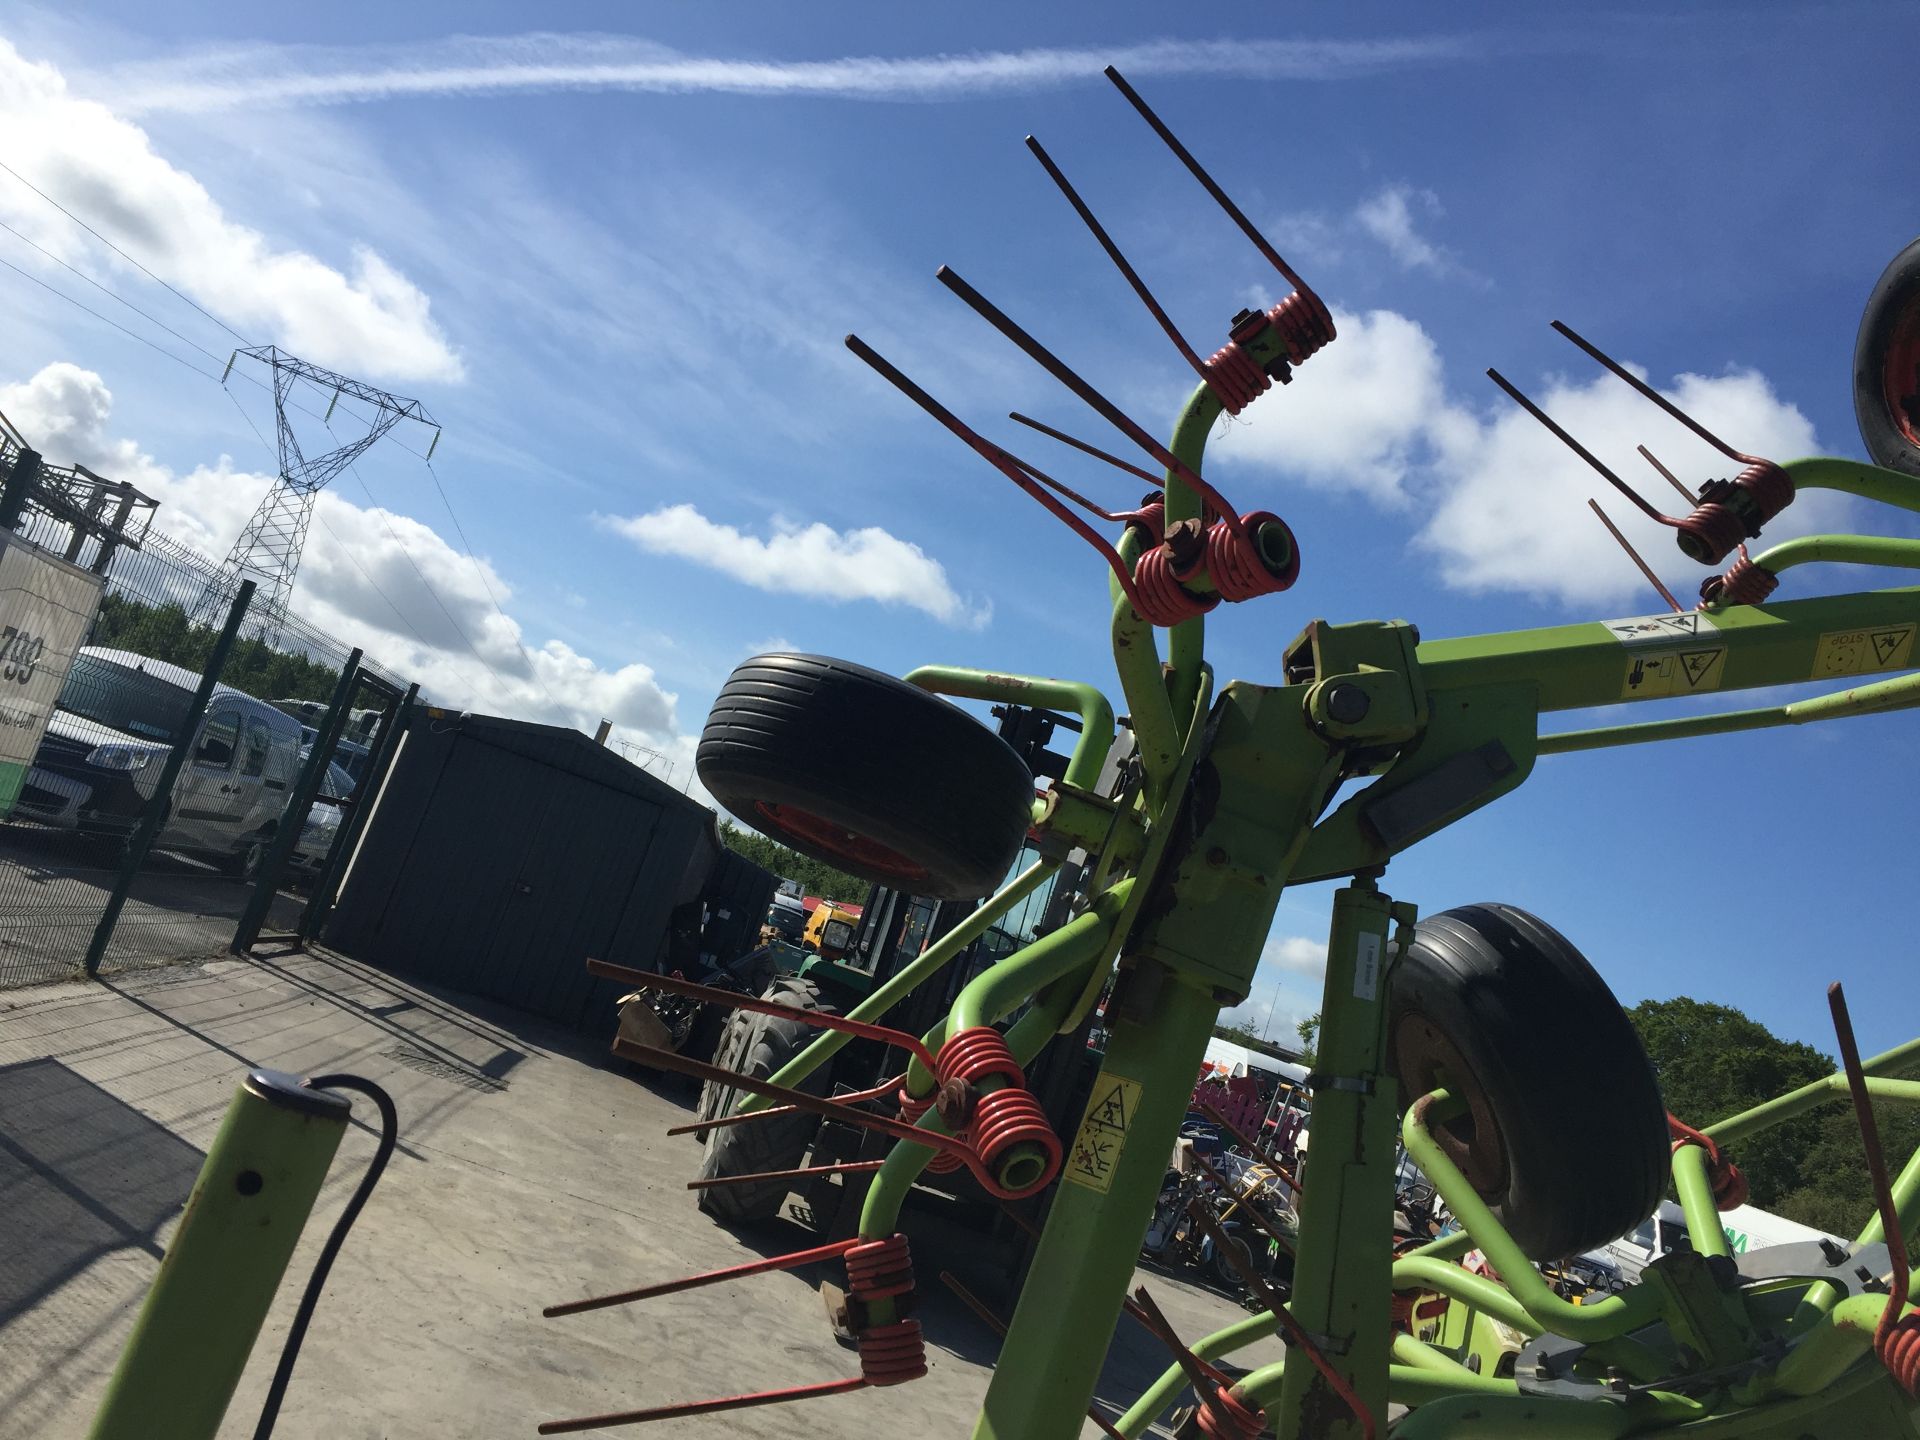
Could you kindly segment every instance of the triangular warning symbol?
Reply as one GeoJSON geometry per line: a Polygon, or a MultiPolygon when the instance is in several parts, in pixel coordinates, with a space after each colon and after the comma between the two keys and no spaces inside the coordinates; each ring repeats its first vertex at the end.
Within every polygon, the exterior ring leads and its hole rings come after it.
{"type": "Polygon", "coordinates": [[[1092,1126],[1124,1133],[1128,1127],[1129,1118],[1125,1111],[1125,1091],[1123,1086],[1115,1085],[1113,1089],[1089,1116],[1088,1123],[1092,1126]]]}
{"type": "Polygon", "coordinates": [[[1904,628],[1890,631],[1875,632],[1871,636],[1877,659],[1880,664],[1886,664],[1891,656],[1909,636],[1910,631],[1904,628]]]}
{"type": "Polygon", "coordinates": [[[1690,688],[1697,688],[1712,670],[1715,664],[1724,652],[1718,649],[1684,654],[1679,657],[1684,670],[1687,683],[1690,688]]]}

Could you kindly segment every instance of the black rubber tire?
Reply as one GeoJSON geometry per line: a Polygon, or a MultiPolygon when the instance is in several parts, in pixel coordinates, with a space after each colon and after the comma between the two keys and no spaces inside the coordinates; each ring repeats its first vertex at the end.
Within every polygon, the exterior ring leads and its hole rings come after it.
{"type": "MultiPolygon", "coordinates": [[[[725,1069],[738,1069],[741,1060],[743,1039],[753,1017],[749,1012],[733,1010],[726,1013],[711,1062],[725,1069]]],[[[724,1104],[730,1104],[734,1091],[732,1087],[718,1086],[711,1082],[703,1082],[696,1108],[696,1119],[703,1121],[714,1117],[724,1104]]],[[[703,1146],[709,1137],[708,1133],[698,1133],[695,1137],[703,1146]]]]}
{"type": "Polygon", "coordinates": [[[257,880],[271,836],[251,839],[238,850],[222,858],[219,867],[225,874],[249,884],[257,880]]]}
{"type": "MultiPolygon", "coordinates": [[[[798,1168],[822,1122],[816,1115],[792,1114],[711,1131],[698,1174],[702,1179],[798,1168]]],[[[742,1013],[747,1023],[728,1035],[737,1052],[727,1067],[756,1079],[768,1079],[822,1032],[804,1022],[756,1013],[742,1013]]],[[[719,1186],[699,1192],[699,1209],[725,1224],[745,1224],[774,1219],[792,1188],[791,1181],[778,1180],[749,1184],[719,1186]]],[[[785,977],[776,981],[762,997],[796,1009],[838,1013],[821,1001],[818,987],[809,981],[785,977]]],[[[810,1094],[826,1094],[831,1068],[828,1064],[795,1087],[810,1094]]],[[[730,1087],[713,1102],[712,1115],[730,1111],[736,1092],[730,1087]]]]}
{"type": "MultiPolygon", "coordinates": [[[[1224,1248],[1214,1245],[1210,1253],[1208,1267],[1210,1278],[1222,1288],[1236,1295],[1246,1288],[1244,1281],[1224,1248]]],[[[1253,1267],[1255,1256],[1249,1234],[1238,1225],[1232,1225],[1224,1228],[1224,1236],[1229,1247],[1236,1247],[1241,1262],[1249,1268],[1253,1267]]]]}
{"type": "Polygon", "coordinates": [[[1914,240],[1894,259],[1879,279],[1865,307],[1857,337],[1854,358],[1854,400],[1857,421],[1865,448],[1876,465],[1920,476],[1920,239],[1914,240]],[[1900,373],[1890,373],[1890,366],[1896,366],[1900,373]]]}
{"type": "Polygon", "coordinates": [[[781,843],[862,878],[931,898],[978,898],[996,889],[1006,876],[1028,832],[1034,790],[1030,772],[1009,745],[956,706],[891,676],[854,663],[806,654],[776,653],[753,657],[734,670],[710,712],[695,756],[700,779],[712,796],[742,821],[781,843]]]}
{"type": "Polygon", "coordinates": [[[1601,977],[1575,947],[1544,921],[1512,906],[1489,903],[1451,909],[1420,921],[1407,954],[1396,959],[1388,987],[1387,1065],[1399,1082],[1402,1108],[1443,1083],[1471,1106],[1471,1114],[1437,1130],[1441,1141],[1529,1258],[1551,1262],[1613,1241],[1653,1213],[1668,1184],[1668,1134],[1658,1082],[1632,1025],[1601,977]]]}

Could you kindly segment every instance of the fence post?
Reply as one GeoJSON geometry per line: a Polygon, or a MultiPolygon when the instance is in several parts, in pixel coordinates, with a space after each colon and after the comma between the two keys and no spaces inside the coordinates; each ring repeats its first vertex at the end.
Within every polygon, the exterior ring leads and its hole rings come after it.
{"type": "Polygon", "coordinates": [[[379,740],[331,851],[323,863],[296,931],[303,946],[316,934],[330,914],[333,903],[333,890],[342,866],[358,844],[371,817],[373,805],[396,755],[400,734],[418,696],[419,686],[415,682],[390,708],[382,726],[379,740]]]}
{"type": "Polygon", "coordinates": [[[123,863],[84,958],[87,977],[96,978],[102,960],[135,878],[158,835],[171,802],[174,787],[241,626],[255,590],[255,581],[242,580],[210,655],[180,733],[161,770],[154,793],[129,838],[123,863]]]}
{"type": "Polygon", "coordinates": [[[265,923],[280,879],[298,838],[346,721],[358,679],[362,650],[356,646],[344,664],[327,712],[320,725],[272,840],[262,860],[258,876],[229,948],[233,954],[247,955],[265,923]]]}

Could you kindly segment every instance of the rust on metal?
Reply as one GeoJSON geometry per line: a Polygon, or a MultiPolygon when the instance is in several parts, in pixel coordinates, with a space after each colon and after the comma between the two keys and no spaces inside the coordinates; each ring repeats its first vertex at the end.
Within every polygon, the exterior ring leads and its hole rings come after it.
{"type": "Polygon", "coordinates": [[[1034,136],[1028,135],[1025,143],[1163,330],[1169,339],[1195,372],[1204,378],[1206,373],[1204,362],[1184,338],[1121,251],[1066,177],[1034,136]]]}
{"type": "Polygon", "coordinates": [[[1675,613],[1681,613],[1682,606],[1596,501],[1590,498],[1588,502],[1590,508],[1605,528],[1675,613]]]}
{"type": "MultiPolygon", "coordinates": [[[[716,1129],[725,1128],[766,1118],[799,1113],[797,1106],[779,1105],[743,1114],[724,1115],[669,1128],[666,1133],[669,1137],[690,1134],[701,1134],[716,1129]]],[[[856,1104],[890,1098],[904,1081],[904,1073],[866,1090],[843,1093],[829,1097],[842,1104],[856,1104]]]]}
{"type": "Polygon", "coordinates": [[[810,1176],[869,1173],[877,1172],[886,1162],[879,1160],[837,1162],[827,1165],[695,1179],[686,1183],[686,1188],[692,1192],[721,1186],[782,1179],[798,1179],[810,1176]]]}
{"type": "Polygon", "coordinates": [[[671,975],[639,970],[596,959],[587,960],[587,970],[591,974],[708,1003],[788,1019],[796,1019],[819,1028],[831,1029],[906,1049],[930,1068],[936,1061],[919,1037],[897,1029],[816,1011],[803,1011],[733,991],[721,990],[671,975]]]}
{"type": "Polygon", "coordinates": [[[1485,373],[1530,415],[1612,485],[1646,515],[1658,523],[1679,529],[1682,521],[1666,515],[1639,494],[1498,371],[1490,367],[1485,373]]]}
{"type": "Polygon", "coordinates": [[[554,1318],[619,1305],[754,1275],[792,1268],[842,1256],[861,1241],[855,1238],[784,1255],[765,1258],[635,1289],[563,1303],[542,1309],[543,1317],[554,1318]]]}
{"type": "Polygon", "coordinates": [[[1644,444],[1636,446],[1638,453],[1691,505],[1697,508],[1700,503],[1699,496],[1685,486],[1671,470],[1658,460],[1644,444]]]}
{"type": "Polygon", "coordinates": [[[615,1427],[849,1393],[866,1387],[869,1383],[861,1376],[846,1379],[776,1390],[621,1412],[544,1422],[538,1426],[538,1433],[544,1435],[568,1433],[615,1427]]]}
{"type": "Polygon", "coordinates": [[[853,1106],[747,1076],[675,1053],[616,1039],[613,1053],[649,1066],[674,1070],[701,1080],[748,1091],[792,1105],[796,1109],[873,1130],[913,1144],[955,1152],[970,1158],[972,1149],[960,1140],[858,1109],[853,1106]]]}
{"type": "Polygon", "coordinates": [[[1744,465],[1766,464],[1762,458],[1741,452],[1724,442],[1655,389],[1584,338],[1563,322],[1556,320],[1551,322],[1553,328],[1608,370],[1729,459],[1737,460],[1744,465]]]}
{"type": "Polygon", "coordinates": [[[1126,472],[1156,487],[1162,485],[1162,478],[1140,466],[1112,454],[1070,434],[1018,412],[1009,412],[1010,419],[1126,472]]]}

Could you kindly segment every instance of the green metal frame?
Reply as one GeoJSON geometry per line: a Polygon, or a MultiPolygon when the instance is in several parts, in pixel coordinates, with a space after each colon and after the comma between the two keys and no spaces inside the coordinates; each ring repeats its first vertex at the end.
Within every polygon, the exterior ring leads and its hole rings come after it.
{"type": "MultiPolygon", "coordinates": [[[[1590,1306],[1556,1297],[1427,1134],[1420,1116],[1446,1112],[1444,1090],[1410,1111],[1400,1136],[1464,1224],[1466,1233],[1396,1259],[1388,1251],[1401,1098],[1383,1063],[1388,944],[1417,918],[1377,885],[1390,858],[1521,785],[1539,755],[1893,710],[1920,704],[1920,673],[1867,683],[1794,705],[1542,735],[1545,713],[1877,673],[1912,664],[1920,589],[1895,589],[1657,617],[1423,642],[1405,622],[1314,623],[1283,653],[1281,683],[1212,685],[1201,618],[1171,628],[1166,654],[1115,586],[1111,614],[1114,655],[1139,762],[1137,776],[1106,796],[1094,788],[1114,734],[1114,707],[1091,685],[948,667],[919,669],[908,678],[937,693],[1074,709],[1084,724],[1065,777],[1033,811],[1042,858],[850,1012],[876,1021],[1048,878],[1073,847],[1094,855],[1093,883],[1077,918],[971,981],[927,1042],[1017,1013],[1007,1043],[1023,1065],[1080,1018],[1109,983],[1107,1048],[1092,1104],[1122,1094],[1126,1121],[1097,1156],[1081,1135],[1063,1136],[1069,1155],[974,1434],[999,1440],[1046,1440],[1079,1433],[1200,1062],[1220,1010],[1245,999],[1282,892],[1291,884],[1348,876],[1334,899],[1319,1040],[1312,1181],[1303,1198],[1290,1313],[1350,1389],[1383,1421],[1390,1401],[1417,1407],[1397,1436],[1628,1435],[1685,1424],[1696,1434],[1915,1434],[1909,1403],[1867,1353],[1876,1296],[1836,1301],[1823,1282],[1789,1296],[1729,1296],[1682,1267],[1653,1266],[1643,1284],[1590,1306]],[[1601,1400],[1544,1398],[1462,1364],[1489,1321],[1573,1339],[1643,1388],[1601,1400]],[[1780,1349],[1719,1388],[1684,1394],[1659,1388],[1682,1335],[1696,1354],[1726,1357],[1771,1336],[1780,1349]],[[1388,1294],[1424,1290],[1449,1296],[1454,1312],[1430,1342],[1391,1331],[1388,1294]],[[1491,1257],[1500,1283],[1452,1263],[1470,1243],[1491,1257]],[[1356,775],[1373,781],[1329,812],[1338,785],[1356,775]]],[[[1256,1369],[1235,1387],[1285,1440],[1345,1440],[1361,1430],[1324,1376],[1298,1361],[1256,1369]]],[[[1843,460],[1811,459],[1784,466],[1795,481],[1920,511],[1920,480],[1843,460]]],[[[860,1222],[870,1239],[894,1232],[903,1198],[934,1150],[900,1142],[873,1179],[860,1222]]],[[[1832,559],[1913,568],[1915,543],[1828,536],[1766,551],[1767,565],[1832,559]]],[[[1699,1253],[1723,1244],[1692,1148],[1677,1157],[1675,1178],[1699,1253]]],[[[1187,401],[1170,448],[1195,474],[1221,407],[1204,384],[1187,401]]],[[[1710,1130],[1729,1142],[1837,1094],[1829,1080],[1710,1130]]],[[[1920,1066],[1920,1040],[1873,1062],[1879,1094],[1911,1100],[1920,1089],[1892,1073],[1920,1066]]],[[[1276,1330],[1267,1313],[1198,1341],[1197,1354],[1223,1357],[1276,1330]]],[[[1137,1436],[1184,1383],[1173,1367],[1119,1423],[1137,1436]]],[[[848,1038],[825,1033],[772,1079],[790,1087],[828,1061],[848,1038]]],[[[1895,1185],[1902,1223],[1920,1222],[1920,1155],[1895,1185]]],[[[1171,472],[1164,488],[1169,523],[1200,515],[1199,499],[1171,472]]],[[[869,1325],[894,1319],[891,1300],[868,1305],[869,1325]]],[[[925,1096],[933,1079],[916,1064],[906,1084],[925,1096]]],[[[1144,543],[1130,530],[1119,551],[1131,565],[1144,543]]]]}
{"type": "MultiPolygon", "coordinates": [[[[1733,1390],[1683,1394],[1651,1388],[1607,1401],[1546,1400],[1461,1364],[1480,1316],[1588,1342],[1590,1356],[1650,1386],[1680,1366],[1636,1333],[1650,1326],[1726,1349],[1761,1332],[1736,1302],[1664,1273],[1590,1306],[1558,1298],[1416,1123],[1403,1137],[1471,1237],[1395,1260],[1388,1251],[1399,1096],[1384,1069],[1384,959],[1415,911],[1381,893],[1376,879],[1391,857],[1522,784],[1539,755],[1879,712],[1920,704],[1920,675],[1868,683],[1795,704],[1575,732],[1541,733],[1541,716],[1682,694],[1759,688],[1890,669],[1872,649],[1846,651],[1846,635],[1901,635],[1920,625],[1920,589],[1902,589],[1723,608],[1644,627],[1601,622],[1423,643],[1405,623],[1313,624],[1286,653],[1282,685],[1230,684],[1212,701],[1199,618],[1169,632],[1167,657],[1114,586],[1114,653],[1144,780],[1119,801],[1086,793],[1111,725],[1089,723],[1049,813],[1035,812],[1042,843],[1054,825],[1099,857],[1099,880],[1081,918],[975,981],[928,1041],[1036,999],[1009,1037],[1022,1061],[1045,1039],[1069,989],[1084,996],[1112,980],[1107,1049],[1096,1098],[1123,1084],[1133,1107],[1119,1151],[1090,1184],[1069,1158],[974,1434],[1017,1440],[1078,1433],[1208,1036],[1221,1008],[1243,1000],[1285,886],[1350,876],[1334,900],[1319,1050],[1313,1183],[1304,1195],[1290,1311],[1377,1418],[1391,1401],[1421,1408],[1396,1434],[1629,1434],[1689,1422],[1720,1434],[1761,1433],[1818,1398],[1830,1423],[1888,1414],[1888,1387],[1860,1338],[1869,1296],[1821,1308],[1811,1286],[1783,1355],[1733,1390]],[[1452,1297],[1456,1353],[1388,1328],[1385,1295],[1425,1287],[1452,1297]],[[1470,1242],[1490,1256],[1505,1283],[1467,1273],[1451,1258],[1470,1242]],[[1324,815],[1338,782],[1359,773],[1374,782],[1324,815]]],[[[1257,1369],[1237,1386],[1282,1437],[1359,1435],[1359,1427],[1316,1369],[1299,1363],[1257,1369]]],[[[1061,682],[932,667],[909,677],[944,694],[1057,705],[1104,719],[1112,709],[1061,682]]],[[[1816,560],[1920,568],[1920,545],[1906,541],[1824,536],[1769,549],[1758,562],[1777,570],[1816,560]]],[[[1920,510],[1920,481],[1850,462],[1815,458],[1785,466],[1796,481],[1920,510]]],[[[902,1144],[868,1193],[862,1234],[891,1233],[909,1183],[934,1152],[902,1144]]],[[[1698,1149],[1682,1147],[1674,1175],[1701,1256],[1726,1250],[1698,1149]]],[[[1195,472],[1219,406],[1201,385],[1173,432],[1174,455],[1195,472]]],[[[1118,1425],[1137,1436],[1185,1383],[1172,1366],[1118,1425]]],[[[1268,1314],[1241,1322],[1195,1346],[1202,1356],[1226,1355],[1276,1330],[1268,1314]]],[[[1200,513],[1197,498],[1171,473],[1165,486],[1169,522],[1200,513]]],[[[1902,1218],[1920,1221],[1920,1158],[1901,1175],[1902,1218]]],[[[779,1077],[792,1084],[835,1047],[824,1038],[779,1077]]],[[[1836,1094],[1831,1083],[1781,1103],[1779,1118],[1836,1094]]],[[[990,924],[1015,898],[1003,891],[973,919],[990,924]]],[[[1878,1061],[1884,1069],[1920,1059],[1920,1043],[1878,1061]]],[[[886,994],[861,1011],[872,1019],[899,997],[886,994]]],[[[1130,534],[1121,555],[1135,562],[1143,542],[1130,534]]]]}

